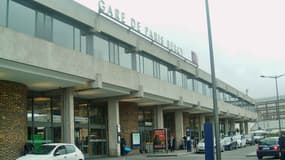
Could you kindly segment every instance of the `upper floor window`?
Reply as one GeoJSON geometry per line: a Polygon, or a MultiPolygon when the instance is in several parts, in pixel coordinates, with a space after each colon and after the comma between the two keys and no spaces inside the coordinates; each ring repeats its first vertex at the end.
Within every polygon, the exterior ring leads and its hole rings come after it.
{"type": "Polygon", "coordinates": [[[166,65],[162,64],[160,64],[160,80],[164,80],[167,81],[168,79],[168,67],[166,65]]]}
{"type": "Polygon", "coordinates": [[[0,3],[0,26],[6,26],[7,14],[7,0],[1,0],[0,3]]]}
{"type": "Polygon", "coordinates": [[[119,45],[116,43],[109,41],[109,62],[116,64],[119,64],[119,45]]]}
{"type": "Polygon", "coordinates": [[[73,28],[72,26],[68,24],[63,22],[56,19],[53,19],[53,42],[58,44],[59,45],[63,46],[67,48],[73,49],[73,28]]]}
{"type": "Polygon", "coordinates": [[[43,13],[39,12],[37,12],[36,15],[36,35],[37,37],[51,41],[52,41],[52,18],[49,16],[43,13]]]}
{"type": "Polygon", "coordinates": [[[182,87],[182,73],[177,71],[175,72],[176,76],[175,74],[176,81],[176,85],[179,85],[177,86],[182,87]]]}
{"type": "Polygon", "coordinates": [[[132,53],[127,53],[125,48],[121,46],[119,46],[119,54],[120,58],[119,56],[120,65],[130,69],[132,69],[132,53]]]}
{"type": "Polygon", "coordinates": [[[149,58],[145,57],[144,56],[143,66],[144,64],[144,69],[143,70],[145,74],[152,76],[154,75],[154,70],[153,72],[154,69],[153,60],[149,58]]]}
{"type": "Polygon", "coordinates": [[[109,49],[109,45],[108,41],[102,38],[95,36],[93,36],[94,46],[94,55],[106,61],[109,61],[109,52],[108,54],[109,49]]]}
{"type": "Polygon", "coordinates": [[[20,32],[26,33],[27,34],[33,36],[35,35],[35,11],[27,7],[15,2],[11,0],[9,1],[9,5],[8,22],[8,27],[20,32]]]}

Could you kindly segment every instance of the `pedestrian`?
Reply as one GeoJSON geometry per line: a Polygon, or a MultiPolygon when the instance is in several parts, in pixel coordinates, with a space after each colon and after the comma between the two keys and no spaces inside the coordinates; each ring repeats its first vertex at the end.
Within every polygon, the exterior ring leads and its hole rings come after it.
{"type": "Polygon", "coordinates": [[[176,141],[174,136],[171,136],[170,139],[170,147],[172,153],[175,149],[175,145],[176,141]]]}
{"type": "Polygon", "coordinates": [[[122,156],[126,155],[125,149],[126,143],[126,142],[125,138],[121,138],[120,141],[120,145],[121,155],[124,155],[122,156]]]}
{"type": "Polygon", "coordinates": [[[285,160],[285,132],[283,131],[282,131],[280,136],[279,139],[278,144],[279,142],[279,147],[281,154],[280,160],[285,160]]]}

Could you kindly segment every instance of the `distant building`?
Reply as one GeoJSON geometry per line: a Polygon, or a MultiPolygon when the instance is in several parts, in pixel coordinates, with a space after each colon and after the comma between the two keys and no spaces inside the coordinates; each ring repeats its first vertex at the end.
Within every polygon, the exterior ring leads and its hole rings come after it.
{"type": "Polygon", "coordinates": [[[285,129],[285,95],[281,95],[283,96],[279,96],[279,109],[276,106],[277,99],[276,96],[272,97],[263,98],[259,99],[256,100],[256,110],[258,117],[257,122],[252,128],[252,130],[258,129],[258,128],[270,130],[274,130],[278,131],[279,129],[279,125],[277,113],[278,109],[280,114],[281,128],[281,129],[285,129]]]}

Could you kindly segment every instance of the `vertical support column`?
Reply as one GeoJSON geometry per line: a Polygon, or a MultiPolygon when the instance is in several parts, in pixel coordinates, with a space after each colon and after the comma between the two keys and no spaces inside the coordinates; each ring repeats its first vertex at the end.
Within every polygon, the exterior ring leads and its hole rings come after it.
{"type": "Polygon", "coordinates": [[[163,111],[162,107],[157,106],[154,110],[154,128],[164,128],[163,119],[163,111]]]}
{"type": "Polygon", "coordinates": [[[203,135],[204,133],[204,126],[205,120],[205,116],[201,115],[200,118],[200,126],[199,139],[201,139],[205,136],[203,135]]]}
{"type": "Polygon", "coordinates": [[[240,122],[239,125],[240,134],[243,134],[244,132],[244,122],[240,122]]]}
{"type": "Polygon", "coordinates": [[[112,99],[108,101],[108,137],[108,141],[109,155],[112,156],[120,156],[120,143],[118,139],[118,127],[120,127],[119,122],[119,101],[114,99],[112,99]]]}
{"type": "Polygon", "coordinates": [[[183,126],[183,112],[181,111],[175,111],[175,125],[176,141],[176,148],[178,148],[180,143],[181,142],[184,135],[183,126]]]}
{"type": "Polygon", "coordinates": [[[230,131],[235,133],[235,122],[232,118],[230,121],[230,131]]]}
{"type": "Polygon", "coordinates": [[[63,117],[63,133],[62,131],[63,142],[68,143],[75,143],[74,136],[75,138],[74,131],[74,99],[73,92],[71,88],[67,88],[63,90],[63,113],[62,111],[63,117]]]}
{"type": "Polygon", "coordinates": [[[225,135],[229,135],[230,128],[229,119],[225,118],[225,135]]]}
{"type": "Polygon", "coordinates": [[[244,130],[245,128],[244,133],[247,134],[248,134],[248,122],[246,120],[244,123],[244,130]]]}

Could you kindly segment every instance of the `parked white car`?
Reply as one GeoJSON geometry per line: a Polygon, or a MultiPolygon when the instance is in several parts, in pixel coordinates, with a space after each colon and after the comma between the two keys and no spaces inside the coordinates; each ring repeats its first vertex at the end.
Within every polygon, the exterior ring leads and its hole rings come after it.
{"type": "Polygon", "coordinates": [[[39,147],[40,148],[35,149],[31,152],[15,160],[84,160],[84,156],[80,150],[74,145],[73,144],[57,143],[53,143],[49,144],[44,144],[39,147]]]}
{"type": "Polygon", "coordinates": [[[239,148],[247,146],[246,145],[246,138],[242,135],[239,134],[235,135],[232,137],[234,141],[238,142],[237,143],[237,147],[239,148]]]}
{"type": "MultiPolygon", "coordinates": [[[[198,144],[196,150],[197,153],[201,152],[205,152],[205,143],[204,139],[201,139],[198,144]]],[[[220,149],[222,153],[225,149],[224,144],[224,142],[221,138],[220,145],[220,149]]],[[[214,151],[216,147],[215,146],[216,146],[215,139],[212,141],[214,141],[214,151]]]]}

